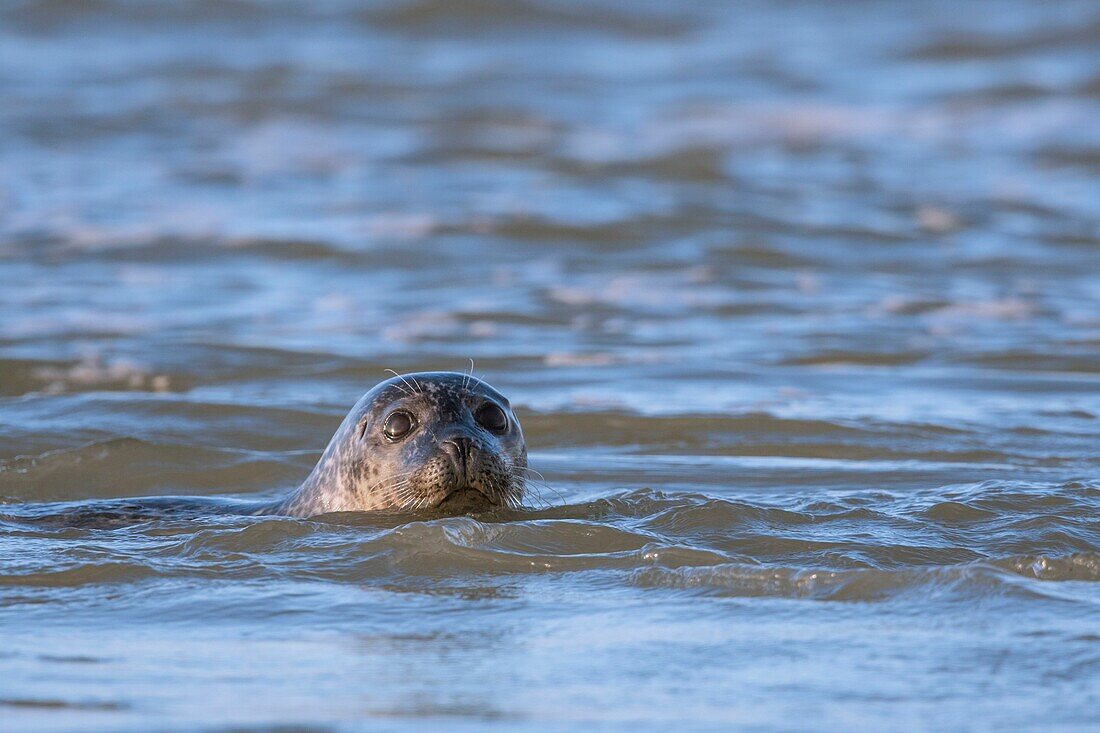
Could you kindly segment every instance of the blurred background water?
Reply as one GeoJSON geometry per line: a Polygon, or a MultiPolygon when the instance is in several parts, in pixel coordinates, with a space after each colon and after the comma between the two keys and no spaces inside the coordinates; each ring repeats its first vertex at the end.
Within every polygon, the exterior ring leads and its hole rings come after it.
{"type": "Polygon", "coordinates": [[[633,2],[545,0],[271,0],[9,0],[0,7],[0,495],[5,504],[169,494],[275,496],[300,482],[350,405],[389,370],[474,369],[513,399],[528,437],[532,463],[554,488],[518,515],[415,521],[378,518],[162,520],[114,530],[0,524],[0,728],[16,731],[335,730],[1096,730],[1100,697],[1100,9],[1096,2],[633,2]]]}

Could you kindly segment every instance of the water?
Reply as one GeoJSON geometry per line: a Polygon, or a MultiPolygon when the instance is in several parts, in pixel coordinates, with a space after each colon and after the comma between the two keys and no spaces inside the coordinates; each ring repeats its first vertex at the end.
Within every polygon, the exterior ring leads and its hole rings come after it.
{"type": "Polygon", "coordinates": [[[429,520],[387,517],[163,519],[111,530],[0,522],[0,728],[13,731],[558,730],[1095,730],[1100,720],[1100,9],[1095,2],[900,3],[399,2],[19,0],[0,7],[0,496],[5,505],[157,495],[276,497],[302,480],[349,406],[389,370],[474,369],[514,401],[528,439],[532,464],[553,488],[524,513],[429,520]]]}

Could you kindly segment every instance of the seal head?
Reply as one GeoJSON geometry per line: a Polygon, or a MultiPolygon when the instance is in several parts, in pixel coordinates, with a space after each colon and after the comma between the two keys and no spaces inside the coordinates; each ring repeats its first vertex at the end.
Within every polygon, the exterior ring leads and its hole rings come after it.
{"type": "Polygon", "coordinates": [[[485,382],[466,374],[450,372],[425,372],[401,375],[380,383],[357,402],[336,432],[313,471],[292,495],[272,508],[274,513],[303,516],[342,511],[420,511],[433,509],[453,514],[519,505],[523,497],[527,456],[523,433],[506,397],[485,382]]]}

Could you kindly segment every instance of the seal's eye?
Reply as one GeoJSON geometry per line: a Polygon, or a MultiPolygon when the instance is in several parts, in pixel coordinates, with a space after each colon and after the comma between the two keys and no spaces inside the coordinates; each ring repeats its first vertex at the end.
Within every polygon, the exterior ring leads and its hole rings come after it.
{"type": "Polygon", "coordinates": [[[475,414],[475,418],[479,425],[493,432],[504,432],[508,427],[508,418],[502,409],[497,405],[491,402],[486,402],[479,408],[475,414]]]}
{"type": "Polygon", "coordinates": [[[396,441],[407,435],[413,428],[415,424],[415,420],[409,412],[402,410],[397,410],[390,414],[385,421],[383,428],[383,433],[388,439],[396,441]]]}

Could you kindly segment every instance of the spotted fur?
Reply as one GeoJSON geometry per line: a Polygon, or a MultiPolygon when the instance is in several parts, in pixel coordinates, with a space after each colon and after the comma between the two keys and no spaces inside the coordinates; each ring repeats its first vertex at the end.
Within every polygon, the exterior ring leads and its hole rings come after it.
{"type": "Polygon", "coordinates": [[[526,448],[521,428],[507,399],[490,385],[467,374],[445,372],[400,374],[377,385],[359,400],[341,424],[314,469],[298,489],[285,499],[265,508],[262,512],[303,517],[338,511],[416,511],[434,509],[458,512],[519,505],[523,498],[527,460],[526,448]],[[406,410],[415,417],[415,428],[403,439],[391,440],[381,431],[387,417],[396,409],[406,410]],[[477,423],[476,411],[488,400],[501,408],[508,419],[507,430],[494,432],[477,423]]]}

